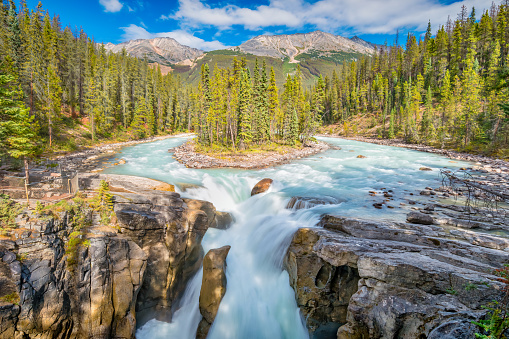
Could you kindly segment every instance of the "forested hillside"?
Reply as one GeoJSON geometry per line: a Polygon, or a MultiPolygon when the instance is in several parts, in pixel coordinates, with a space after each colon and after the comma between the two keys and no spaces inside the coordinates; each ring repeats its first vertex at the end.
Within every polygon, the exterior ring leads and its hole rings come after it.
{"type": "MultiPolygon", "coordinates": [[[[37,130],[37,141],[45,150],[66,149],[71,150],[77,147],[76,142],[91,144],[99,139],[116,138],[140,138],[163,132],[183,131],[189,129],[189,88],[183,85],[171,74],[163,76],[159,68],[149,67],[147,61],[129,56],[124,52],[117,54],[107,52],[102,45],[98,47],[84,31],[61,26],[58,15],[52,18],[40,5],[32,11],[24,5],[18,9],[12,0],[6,5],[0,4],[0,73],[10,78],[8,84],[3,86],[17,91],[16,100],[23,102],[29,110],[32,128],[37,130]]],[[[1,116],[3,126],[8,122],[7,116],[1,116]]]]}
{"type": "Polygon", "coordinates": [[[455,21],[449,20],[432,36],[431,25],[422,39],[409,34],[405,46],[394,45],[380,50],[373,58],[364,57],[357,61],[343,64],[327,81],[325,110],[322,117],[325,124],[334,124],[327,131],[339,131],[349,136],[369,129],[377,136],[387,138],[401,137],[410,142],[419,142],[442,147],[446,146],[466,150],[479,150],[508,156],[507,149],[509,145],[509,107],[507,103],[509,92],[509,7],[505,4],[498,6],[493,5],[477,19],[475,9],[470,12],[464,7],[455,21]]]}
{"type": "MultiPolygon", "coordinates": [[[[479,151],[506,156],[509,140],[509,82],[509,9],[506,4],[494,5],[477,19],[474,8],[470,12],[464,7],[456,20],[447,22],[433,35],[430,24],[423,38],[408,34],[405,47],[397,43],[379,48],[373,56],[356,55],[354,59],[337,65],[330,76],[322,76],[304,60],[287,67],[266,62],[266,58],[247,55],[220,57],[228,51],[208,53],[217,58],[204,58],[195,68],[200,69],[200,76],[196,70],[189,84],[181,80],[179,74],[189,76],[184,69],[163,75],[158,67],[150,66],[147,60],[131,57],[124,51],[112,54],[81,30],[61,25],[58,16],[52,17],[40,5],[31,11],[22,3],[20,9],[11,1],[0,5],[0,67],[2,86],[10,101],[3,106],[18,107],[17,113],[2,113],[0,120],[0,134],[15,135],[28,124],[35,138],[29,138],[45,150],[70,150],[105,139],[132,139],[187,130],[197,132],[202,143],[208,145],[218,144],[233,149],[252,147],[269,142],[291,144],[308,139],[321,124],[330,125],[325,131],[347,135],[368,133],[385,138],[401,137],[409,141],[473,151],[479,151]],[[314,78],[314,85],[306,86],[314,78]],[[16,129],[11,122],[17,120],[16,129]]],[[[15,139],[10,146],[3,142],[3,152],[22,139],[15,139]]]]}

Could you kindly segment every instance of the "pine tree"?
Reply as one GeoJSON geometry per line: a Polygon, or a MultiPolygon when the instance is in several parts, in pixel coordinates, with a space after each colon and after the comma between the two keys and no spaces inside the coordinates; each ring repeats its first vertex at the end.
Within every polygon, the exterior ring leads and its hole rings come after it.
{"type": "Polygon", "coordinates": [[[21,91],[13,87],[15,79],[12,75],[8,75],[0,69],[0,155],[6,154],[15,158],[24,158],[25,178],[27,185],[29,182],[29,177],[28,164],[30,159],[36,157],[40,151],[38,143],[37,127],[24,104],[19,98],[21,95],[21,91]]]}
{"type": "Polygon", "coordinates": [[[238,124],[238,131],[239,149],[243,150],[249,145],[252,140],[251,123],[251,109],[250,105],[251,101],[251,91],[249,79],[247,70],[243,69],[241,72],[241,77],[239,85],[239,89],[238,124]]]}

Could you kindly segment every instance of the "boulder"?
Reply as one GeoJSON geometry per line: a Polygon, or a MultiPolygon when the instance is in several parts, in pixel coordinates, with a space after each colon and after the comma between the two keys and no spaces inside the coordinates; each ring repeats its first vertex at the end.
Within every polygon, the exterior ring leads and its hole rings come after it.
{"type": "Polygon", "coordinates": [[[361,159],[368,158],[366,156],[362,155],[358,155],[357,158],[361,159]]]}
{"type": "Polygon", "coordinates": [[[273,182],[273,180],[269,178],[265,178],[258,182],[253,188],[251,192],[251,196],[265,192],[268,190],[273,182]]]}
{"type": "Polygon", "coordinates": [[[428,167],[420,167],[419,170],[422,171],[432,171],[432,169],[428,167]]]}
{"type": "Polygon", "coordinates": [[[296,232],[289,247],[284,264],[290,278],[290,283],[295,292],[296,301],[303,314],[312,337],[319,333],[325,337],[350,338],[452,338],[456,335],[472,333],[471,321],[481,319],[486,312],[482,306],[501,296],[501,284],[491,272],[509,262],[509,253],[452,239],[439,226],[375,221],[325,215],[320,222],[321,228],[301,229],[296,232]]]}
{"type": "Polygon", "coordinates": [[[216,211],[215,220],[215,221],[210,227],[224,230],[229,228],[234,221],[233,217],[230,213],[226,212],[224,212],[216,211]]]}
{"type": "Polygon", "coordinates": [[[203,274],[201,290],[200,289],[199,306],[200,312],[203,317],[200,323],[197,334],[197,338],[206,338],[209,330],[215,318],[221,301],[226,291],[226,284],[227,284],[225,271],[226,269],[226,258],[231,247],[229,246],[225,246],[220,248],[210,250],[205,256],[203,262],[203,274]]]}
{"type": "Polygon", "coordinates": [[[432,225],[435,223],[432,217],[429,215],[418,212],[411,212],[407,214],[407,221],[414,224],[432,225]]]}

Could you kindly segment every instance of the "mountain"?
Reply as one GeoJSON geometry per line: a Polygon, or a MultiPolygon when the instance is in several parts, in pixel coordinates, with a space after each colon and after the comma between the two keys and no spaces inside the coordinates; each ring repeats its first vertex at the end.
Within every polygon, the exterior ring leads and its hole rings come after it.
{"type": "Polygon", "coordinates": [[[350,38],[350,40],[360,45],[364,46],[368,48],[375,49],[379,47],[379,45],[375,44],[372,43],[362,39],[357,36],[353,36],[355,37],[350,38]]]}
{"type": "Polygon", "coordinates": [[[117,44],[108,43],[104,45],[106,50],[116,53],[121,52],[124,47],[128,54],[135,57],[142,58],[146,56],[149,62],[154,62],[164,65],[178,64],[177,63],[187,60],[192,60],[203,55],[203,51],[180,44],[175,39],[167,37],[159,37],[161,38],[147,39],[141,39],[133,40],[117,44]]]}
{"type": "Polygon", "coordinates": [[[237,51],[258,56],[265,56],[283,59],[287,57],[292,61],[296,59],[300,55],[304,55],[310,57],[329,57],[359,54],[372,54],[375,48],[368,43],[360,39],[363,43],[336,35],[319,31],[313,31],[315,32],[305,33],[277,35],[263,35],[257,36],[245,42],[239,46],[231,48],[232,51],[237,51]]]}

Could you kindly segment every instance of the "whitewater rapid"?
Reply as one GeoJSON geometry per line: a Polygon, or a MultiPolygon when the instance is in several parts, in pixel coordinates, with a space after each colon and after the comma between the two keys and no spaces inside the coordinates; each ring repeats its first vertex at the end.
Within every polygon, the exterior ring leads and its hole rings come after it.
{"type": "MultiPolygon", "coordinates": [[[[236,221],[228,230],[209,229],[202,242],[205,251],[227,245],[232,246],[227,258],[227,289],[207,338],[309,338],[308,332],[295,300],[294,292],[290,286],[288,273],[283,269],[283,262],[286,251],[296,230],[301,227],[314,227],[323,213],[335,213],[347,216],[363,217],[402,221],[408,210],[399,206],[401,202],[406,201],[415,190],[429,186],[436,187],[440,185],[437,169],[445,167],[455,168],[469,165],[467,163],[453,162],[441,156],[398,148],[374,145],[339,139],[322,138],[343,149],[333,150],[285,165],[263,170],[212,169],[206,170],[189,169],[175,161],[167,150],[184,142],[186,138],[174,138],[126,148],[116,157],[127,159],[127,164],[106,169],[106,173],[137,175],[176,184],[190,183],[198,186],[181,193],[182,197],[211,201],[217,210],[231,213],[236,221]],[[316,206],[310,209],[292,210],[285,208],[292,196],[315,197],[326,197],[335,204],[316,206]],[[377,210],[372,205],[376,198],[369,196],[369,190],[393,190],[395,199],[390,204],[398,208],[377,210]],[[262,178],[271,178],[275,181],[268,192],[251,197],[250,193],[253,186],[262,178]],[[435,170],[430,172],[418,171],[423,165],[435,170]],[[365,155],[365,159],[359,159],[356,155],[365,155]]],[[[174,338],[179,339],[194,338],[201,318],[198,307],[202,275],[201,269],[190,281],[170,324],[152,319],[137,331],[136,336],[141,339],[174,338]]],[[[418,195],[410,198],[418,200],[418,195]]]]}

